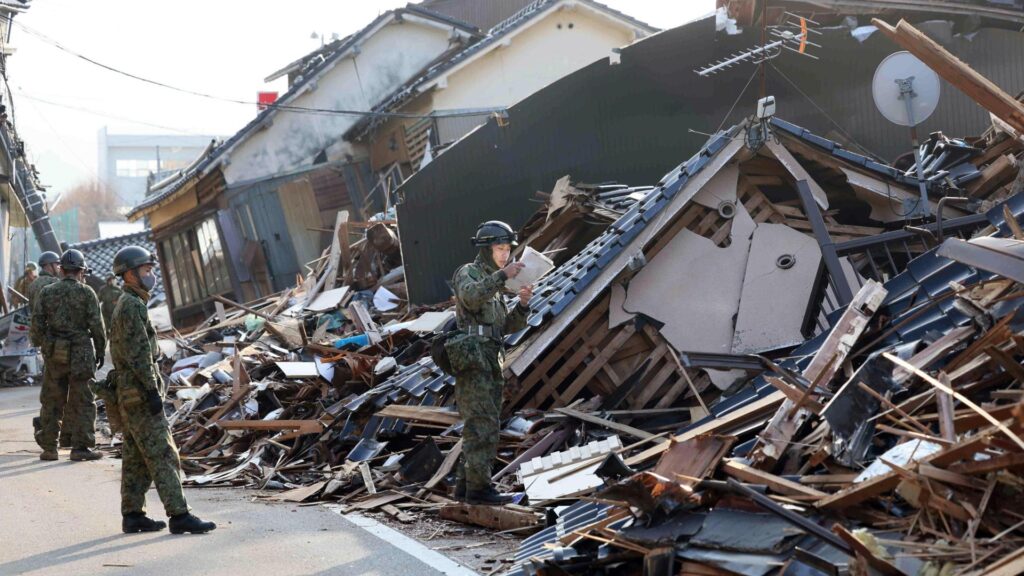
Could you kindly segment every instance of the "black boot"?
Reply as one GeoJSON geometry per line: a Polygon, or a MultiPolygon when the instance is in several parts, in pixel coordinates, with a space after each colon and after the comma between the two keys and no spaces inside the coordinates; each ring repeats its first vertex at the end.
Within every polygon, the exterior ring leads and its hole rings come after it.
{"type": "Polygon", "coordinates": [[[214,530],[216,527],[215,523],[203,521],[190,513],[185,513],[169,517],[169,529],[172,534],[192,533],[197,534],[205,533],[214,530]]]}
{"type": "Polygon", "coordinates": [[[148,517],[142,512],[124,515],[122,521],[122,532],[127,533],[151,532],[163,530],[166,526],[166,523],[162,521],[157,521],[148,517]]]}
{"type": "Polygon", "coordinates": [[[101,459],[103,455],[101,452],[87,448],[76,448],[71,451],[70,460],[75,461],[89,461],[101,459]]]}
{"type": "Polygon", "coordinates": [[[470,504],[481,505],[503,505],[512,501],[512,496],[502,494],[496,491],[491,485],[486,488],[481,490],[468,490],[466,502],[470,504]]]}

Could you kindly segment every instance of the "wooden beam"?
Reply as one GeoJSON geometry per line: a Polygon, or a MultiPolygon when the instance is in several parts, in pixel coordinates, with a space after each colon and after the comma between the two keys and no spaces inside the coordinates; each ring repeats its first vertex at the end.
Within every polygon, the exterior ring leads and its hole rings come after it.
{"type": "Polygon", "coordinates": [[[474,505],[461,503],[440,508],[439,513],[441,518],[466,524],[481,526],[501,531],[518,530],[543,527],[544,515],[531,508],[509,504],[504,506],[492,506],[474,505]]]}
{"type": "Polygon", "coordinates": [[[982,107],[1007,123],[1020,133],[1024,133],[1024,105],[966,64],[912,25],[902,19],[895,27],[876,17],[872,22],[877,28],[892,40],[913,54],[932,69],[941,77],[968,96],[982,107]]]}
{"type": "Polygon", "coordinates": [[[597,416],[568,408],[556,408],[555,411],[579,420],[586,422],[624,434],[641,440],[657,438],[657,442],[667,442],[667,438],[658,438],[657,435],[628,425],[601,418],[597,416]]]}
{"type": "Polygon", "coordinates": [[[282,431],[287,431],[296,430],[303,434],[321,433],[324,429],[324,425],[318,420],[305,420],[225,420],[219,421],[215,424],[223,429],[230,430],[282,431]]]}
{"type": "Polygon", "coordinates": [[[731,459],[724,462],[722,469],[725,473],[739,480],[755,484],[762,484],[775,491],[782,494],[820,499],[829,495],[820,491],[769,473],[750,467],[737,460],[731,459]]]}
{"type": "MultiPolygon", "coordinates": [[[[724,433],[746,424],[776,409],[786,398],[782,392],[777,391],[736,410],[671,438],[676,442],[682,442],[704,434],[717,433],[724,433]]],[[[662,443],[635,455],[626,460],[626,464],[631,466],[642,463],[661,454],[670,447],[670,443],[662,443]]]]}

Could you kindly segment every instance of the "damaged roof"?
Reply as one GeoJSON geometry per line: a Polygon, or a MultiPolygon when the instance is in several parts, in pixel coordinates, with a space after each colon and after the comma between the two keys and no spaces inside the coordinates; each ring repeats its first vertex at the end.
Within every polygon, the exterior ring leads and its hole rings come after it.
{"type": "MultiPolygon", "coordinates": [[[[515,31],[546,14],[549,10],[565,0],[534,0],[513,15],[491,28],[483,39],[473,44],[428,68],[424,73],[404,84],[373,108],[373,112],[385,112],[394,111],[423,91],[427,89],[430,82],[473,58],[497,46],[499,41],[515,31]]],[[[599,2],[591,0],[580,0],[580,3],[627,23],[648,34],[656,33],[659,29],[599,2]]],[[[380,122],[380,118],[369,116],[352,126],[345,134],[346,139],[359,139],[380,122]]]]}
{"type": "MultiPolygon", "coordinates": [[[[68,245],[68,249],[77,249],[84,254],[95,278],[104,281],[113,268],[113,260],[118,251],[128,246],[141,246],[155,255],[157,248],[148,229],[140,232],[114,237],[91,240],[68,245]]],[[[152,293],[154,300],[164,293],[160,266],[155,266],[154,273],[158,278],[152,293]]]]}
{"type": "Polygon", "coordinates": [[[333,68],[336,61],[357,49],[360,42],[391,21],[401,22],[403,15],[412,15],[451,25],[474,37],[480,32],[474,27],[446,16],[411,5],[406,7],[385,12],[359,31],[330,45],[332,49],[328,52],[316,51],[310,55],[302,74],[276,102],[267,106],[249,123],[225,141],[205,153],[191,169],[172,182],[137,205],[127,214],[128,220],[135,220],[157,207],[173,199],[189,180],[203,174],[217,162],[223,154],[233,149],[277,114],[281,105],[287,105],[306,90],[315,79],[333,68]]]}

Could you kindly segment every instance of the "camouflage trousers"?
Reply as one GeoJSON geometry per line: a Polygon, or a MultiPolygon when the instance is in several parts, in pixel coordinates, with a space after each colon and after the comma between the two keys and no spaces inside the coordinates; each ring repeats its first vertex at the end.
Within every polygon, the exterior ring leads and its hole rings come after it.
{"type": "Polygon", "coordinates": [[[491,483],[492,468],[497,455],[500,417],[502,405],[502,391],[504,383],[498,358],[496,353],[494,358],[487,358],[480,370],[468,370],[457,375],[455,391],[458,410],[465,424],[462,433],[463,455],[459,470],[460,481],[464,479],[468,490],[479,490],[487,488],[491,483]]]}
{"type": "Polygon", "coordinates": [[[123,427],[121,500],[122,515],[146,512],[146,493],[154,483],[168,517],[185,513],[189,510],[183,493],[179,455],[165,417],[162,413],[155,415],[150,414],[139,387],[130,384],[118,386],[118,404],[123,427]]]}
{"type": "Polygon", "coordinates": [[[96,408],[94,395],[89,384],[90,378],[73,377],[68,365],[54,362],[45,362],[43,373],[43,380],[40,393],[40,414],[39,421],[40,429],[36,432],[35,440],[43,450],[56,450],[58,437],[68,438],[70,447],[75,448],[91,448],[95,446],[95,428],[96,408]]]}

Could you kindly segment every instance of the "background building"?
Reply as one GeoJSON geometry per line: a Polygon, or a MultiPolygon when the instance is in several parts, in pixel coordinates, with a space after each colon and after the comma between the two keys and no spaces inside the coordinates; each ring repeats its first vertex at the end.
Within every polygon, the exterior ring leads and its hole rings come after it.
{"type": "Polygon", "coordinates": [[[105,126],[98,134],[98,172],[102,180],[111,186],[125,206],[132,206],[142,201],[146,196],[147,178],[151,173],[158,175],[182,169],[199,156],[214,137],[202,135],[168,135],[110,134],[105,126]]]}

